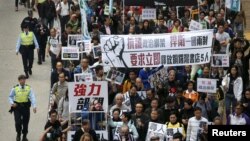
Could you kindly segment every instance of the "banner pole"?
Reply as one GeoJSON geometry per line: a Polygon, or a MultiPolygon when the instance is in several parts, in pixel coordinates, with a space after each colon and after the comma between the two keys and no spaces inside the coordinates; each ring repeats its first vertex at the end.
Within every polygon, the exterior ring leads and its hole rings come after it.
{"type": "Polygon", "coordinates": [[[123,15],[122,13],[123,19],[123,25],[122,23],[123,27],[123,33],[125,29],[124,25],[125,27],[125,0],[123,0],[123,15]]]}

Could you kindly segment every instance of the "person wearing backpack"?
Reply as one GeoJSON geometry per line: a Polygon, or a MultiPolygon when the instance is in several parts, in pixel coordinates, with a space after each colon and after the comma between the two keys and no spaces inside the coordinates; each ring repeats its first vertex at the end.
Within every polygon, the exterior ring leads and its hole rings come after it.
{"type": "Polygon", "coordinates": [[[172,128],[176,128],[181,129],[177,131],[180,131],[182,135],[182,139],[184,140],[186,136],[186,131],[185,133],[184,125],[181,123],[177,121],[177,113],[175,112],[171,112],[169,118],[170,122],[166,122],[166,125],[167,129],[172,128]]]}
{"type": "Polygon", "coordinates": [[[61,46],[61,40],[60,36],[55,33],[57,33],[55,28],[52,28],[50,31],[50,36],[48,38],[46,51],[47,53],[47,58],[50,54],[51,60],[51,66],[54,71],[56,68],[56,64],[59,60],[60,62],[61,46]]]}

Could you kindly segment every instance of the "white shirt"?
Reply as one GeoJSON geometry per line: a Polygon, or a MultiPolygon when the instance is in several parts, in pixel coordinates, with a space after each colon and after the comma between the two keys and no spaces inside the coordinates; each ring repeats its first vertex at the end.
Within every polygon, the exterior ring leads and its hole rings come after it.
{"type": "MultiPolygon", "coordinates": [[[[228,33],[224,32],[222,34],[218,32],[216,34],[216,38],[219,42],[226,41],[228,42],[230,39],[230,37],[228,33]]],[[[226,53],[226,50],[227,46],[221,46],[221,48],[220,52],[225,53],[226,53]]]]}
{"type": "Polygon", "coordinates": [[[208,124],[208,120],[206,118],[202,117],[201,118],[200,120],[197,120],[196,117],[191,117],[193,118],[190,118],[188,122],[187,133],[187,137],[186,141],[197,141],[198,139],[198,133],[203,131],[202,124],[208,124]]]}
{"type": "Polygon", "coordinates": [[[69,7],[69,5],[68,1],[65,5],[64,2],[61,2],[61,11],[60,15],[62,16],[66,16],[69,15],[69,9],[70,11],[69,7]]]}
{"type": "Polygon", "coordinates": [[[53,54],[58,55],[60,52],[60,46],[58,45],[61,45],[61,40],[59,36],[58,38],[58,35],[54,37],[49,36],[51,37],[48,37],[48,42],[50,46],[50,50],[53,54]]]}

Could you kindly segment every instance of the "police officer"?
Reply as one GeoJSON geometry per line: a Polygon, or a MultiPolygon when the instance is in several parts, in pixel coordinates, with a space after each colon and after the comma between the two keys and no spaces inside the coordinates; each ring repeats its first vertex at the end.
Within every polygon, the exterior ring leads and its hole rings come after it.
{"type": "Polygon", "coordinates": [[[29,74],[32,75],[32,69],[34,57],[34,50],[35,48],[39,49],[39,46],[36,38],[33,32],[29,31],[29,29],[28,25],[25,25],[21,28],[23,28],[23,30],[18,39],[16,47],[16,56],[20,52],[22,56],[23,65],[25,74],[26,74],[26,78],[29,78],[29,74]]]}
{"type": "Polygon", "coordinates": [[[27,141],[28,125],[30,117],[30,107],[32,104],[33,110],[33,112],[36,113],[36,103],[35,96],[30,86],[26,84],[25,85],[26,77],[25,75],[20,75],[18,78],[19,84],[18,84],[12,88],[9,97],[9,102],[11,105],[11,110],[15,112],[14,113],[15,125],[17,134],[16,141],[20,141],[21,135],[21,130],[23,134],[23,136],[22,141],[27,141]]]}

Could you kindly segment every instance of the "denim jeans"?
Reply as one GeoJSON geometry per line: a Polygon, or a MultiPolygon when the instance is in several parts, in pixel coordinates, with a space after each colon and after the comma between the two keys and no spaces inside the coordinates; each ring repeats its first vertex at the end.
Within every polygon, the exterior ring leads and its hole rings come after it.
{"type": "Polygon", "coordinates": [[[233,112],[236,105],[237,100],[236,99],[234,95],[235,94],[228,94],[227,92],[225,99],[226,112],[226,116],[228,117],[232,109],[232,113],[233,112]],[[231,110],[231,106],[232,104],[232,108],[231,110]]]}

